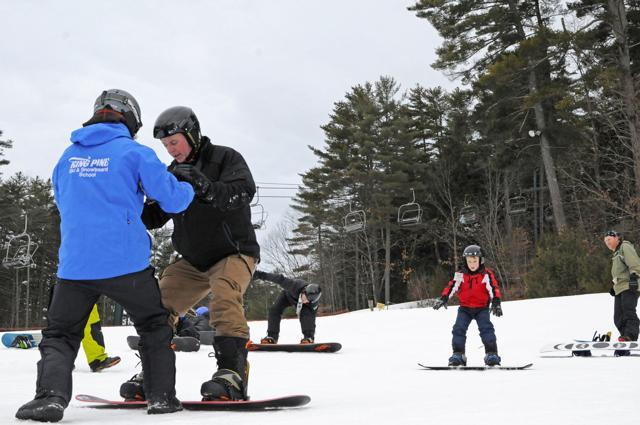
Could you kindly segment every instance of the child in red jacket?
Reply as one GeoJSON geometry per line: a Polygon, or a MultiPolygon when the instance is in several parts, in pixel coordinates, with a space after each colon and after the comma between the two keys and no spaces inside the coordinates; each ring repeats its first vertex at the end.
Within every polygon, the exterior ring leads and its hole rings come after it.
{"type": "Polygon", "coordinates": [[[485,347],[486,354],[484,360],[485,364],[489,366],[500,365],[501,359],[497,352],[497,345],[494,327],[490,319],[490,311],[498,317],[502,316],[500,287],[491,269],[485,267],[481,249],[478,245],[470,245],[464,249],[463,254],[465,264],[460,271],[456,272],[453,278],[447,285],[433,307],[436,310],[443,306],[446,308],[449,298],[457,292],[460,304],[452,333],[453,354],[449,359],[449,366],[466,366],[465,346],[467,330],[472,320],[476,320],[479,330],[481,339],[485,347]]]}

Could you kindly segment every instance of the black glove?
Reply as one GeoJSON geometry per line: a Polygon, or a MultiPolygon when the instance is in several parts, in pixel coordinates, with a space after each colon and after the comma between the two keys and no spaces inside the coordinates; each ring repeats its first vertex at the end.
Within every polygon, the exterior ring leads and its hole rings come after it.
{"type": "Polygon", "coordinates": [[[501,299],[499,298],[493,298],[491,305],[491,311],[495,316],[499,317],[503,315],[503,312],[501,308],[501,299]]]}
{"type": "Polygon", "coordinates": [[[178,164],[169,171],[175,175],[178,180],[185,181],[192,185],[196,196],[200,199],[211,204],[213,202],[214,198],[211,181],[199,170],[192,165],[188,164],[178,164]]]}
{"type": "Polygon", "coordinates": [[[615,297],[616,294],[614,289],[612,288],[614,287],[610,288],[609,293],[610,295],[615,297]]]}
{"type": "Polygon", "coordinates": [[[446,296],[440,296],[442,297],[438,298],[433,306],[434,310],[437,310],[442,307],[447,308],[448,297],[446,296]]]}
{"type": "Polygon", "coordinates": [[[631,273],[629,280],[629,289],[637,291],[638,289],[638,275],[635,273],[631,273]]]}

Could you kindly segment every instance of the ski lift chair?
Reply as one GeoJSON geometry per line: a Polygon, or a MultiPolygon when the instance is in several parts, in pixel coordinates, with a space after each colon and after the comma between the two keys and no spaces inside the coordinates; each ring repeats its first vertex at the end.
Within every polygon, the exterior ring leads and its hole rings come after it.
{"type": "Polygon", "coordinates": [[[258,230],[263,228],[265,224],[266,220],[266,214],[264,208],[262,204],[257,203],[250,206],[251,208],[251,215],[252,219],[251,219],[254,230],[258,230]]]}
{"type": "Polygon", "coordinates": [[[366,224],[366,213],[362,210],[357,210],[355,211],[350,211],[344,218],[344,228],[345,232],[350,233],[361,231],[365,230],[366,224]]]}
{"type": "Polygon", "coordinates": [[[256,188],[256,195],[254,204],[250,204],[251,212],[251,217],[252,225],[254,230],[258,230],[263,228],[266,221],[267,216],[264,209],[263,205],[259,203],[260,197],[259,192],[260,188],[258,185],[256,188]]]}
{"type": "Polygon", "coordinates": [[[415,192],[413,188],[411,188],[412,196],[413,197],[412,202],[407,203],[400,206],[398,210],[398,217],[397,221],[400,226],[405,227],[417,225],[421,223],[422,213],[423,211],[419,204],[415,202],[415,192]]]}
{"type": "Polygon", "coordinates": [[[508,213],[514,215],[525,213],[527,210],[527,200],[524,196],[520,195],[519,196],[515,196],[509,199],[509,205],[510,207],[508,213]]]}
{"type": "Polygon", "coordinates": [[[24,233],[12,237],[4,244],[5,254],[2,264],[5,268],[9,268],[13,267],[18,268],[29,267],[34,265],[33,256],[38,247],[38,244],[32,243],[29,235],[24,233]]]}
{"type": "Polygon", "coordinates": [[[468,226],[477,223],[478,219],[478,211],[476,207],[472,205],[467,205],[462,208],[460,212],[459,219],[459,223],[464,226],[468,226]]]}

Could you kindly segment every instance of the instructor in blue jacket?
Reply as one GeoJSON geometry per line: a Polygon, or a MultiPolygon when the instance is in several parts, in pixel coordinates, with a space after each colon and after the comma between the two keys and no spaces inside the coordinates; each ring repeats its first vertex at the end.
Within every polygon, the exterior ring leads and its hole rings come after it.
{"type": "Polygon", "coordinates": [[[154,270],[149,264],[151,242],[141,218],[145,195],[154,199],[166,213],[183,212],[193,200],[194,192],[190,184],[178,181],[158,158],[152,149],[134,141],[136,134],[142,125],[140,109],[135,99],[126,91],[113,89],[105,91],[95,100],[93,117],[71,135],[71,145],[64,151],[53,172],[52,178],[55,200],[60,213],[61,244],[59,250],[58,283],[53,287],[48,312],[48,325],[42,332],[43,338],[39,346],[41,358],[38,364],[35,398],[17,410],[16,418],[55,422],[61,420],[72,394],[72,370],[90,311],[100,296],[105,295],[122,305],[132,319],[141,340],[141,360],[147,374],[144,382],[148,403],[147,413],[167,413],[181,410],[181,405],[175,396],[175,355],[169,346],[173,331],[168,322],[169,312],[163,307],[154,270]]]}

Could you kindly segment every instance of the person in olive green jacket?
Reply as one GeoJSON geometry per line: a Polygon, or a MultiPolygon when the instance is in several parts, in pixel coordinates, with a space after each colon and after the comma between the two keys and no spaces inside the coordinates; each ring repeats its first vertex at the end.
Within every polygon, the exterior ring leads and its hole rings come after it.
{"type": "MultiPolygon", "coordinates": [[[[619,341],[638,341],[640,322],[636,310],[639,296],[638,289],[638,276],[640,276],[640,259],[634,247],[630,242],[623,240],[622,235],[615,231],[609,231],[605,234],[604,243],[613,252],[611,269],[613,286],[610,290],[610,294],[615,297],[614,306],[614,323],[620,333],[619,341]]],[[[629,355],[627,350],[618,350],[617,355],[629,355]]]]}

